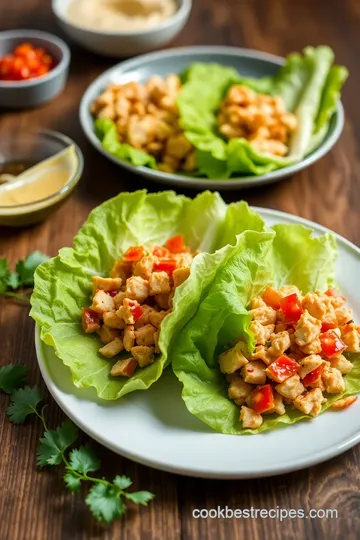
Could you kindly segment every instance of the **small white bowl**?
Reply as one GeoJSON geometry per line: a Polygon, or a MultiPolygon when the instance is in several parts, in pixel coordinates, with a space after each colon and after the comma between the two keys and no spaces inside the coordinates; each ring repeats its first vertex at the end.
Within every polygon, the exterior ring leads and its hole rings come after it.
{"type": "Polygon", "coordinates": [[[52,0],[52,9],[58,23],[67,35],[74,41],[86,49],[102,55],[116,57],[125,57],[144,53],[161,47],[173,39],[184,27],[189,17],[192,5],[192,0],[177,0],[178,4],[178,9],[174,15],[160,24],[147,30],[125,31],[114,31],[94,30],[75,25],[68,20],[67,15],[68,6],[72,0],[52,0]]]}

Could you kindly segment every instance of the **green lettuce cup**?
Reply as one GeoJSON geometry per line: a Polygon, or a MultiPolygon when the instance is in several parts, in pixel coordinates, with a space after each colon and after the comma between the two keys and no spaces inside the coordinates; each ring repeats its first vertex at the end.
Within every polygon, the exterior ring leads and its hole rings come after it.
{"type": "MultiPolygon", "coordinates": [[[[235,246],[227,246],[216,254],[217,264],[211,282],[205,284],[200,294],[201,300],[193,317],[184,325],[171,350],[173,370],[183,385],[182,396],[189,411],[218,432],[229,434],[257,433],[277,427],[311,418],[298,410],[288,407],[285,414],[278,416],[273,414],[264,416],[262,425],[256,429],[244,429],[239,420],[240,407],[228,398],[228,384],[225,376],[219,369],[218,356],[228,348],[230,344],[240,339],[246,342],[250,352],[254,349],[255,341],[249,329],[251,318],[247,307],[254,296],[261,294],[269,283],[277,288],[287,284],[296,285],[303,293],[327,289],[334,286],[334,268],[337,255],[336,239],[330,234],[312,238],[311,230],[301,225],[278,225],[273,227],[273,233],[246,231],[238,236],[235,246]]],[[[346,390],[341,398],[360,392],[360,355],[352,354],[350,358],[354,364],[352,371],[345,376],[346,390]]],[[[326,410],[340,395],[328,395],[322,411],[326,410]]],[[[210,266],[213,255],[204,256],[210,266]]]]}
{"type": "Polygon", "coordinates": [[[244,78],[233,69],[217,64],[205,64],[199,63],[191,65],[183,76],[184,85],[178,99],[181,123],[187,138],[197,149],[196,158],[199,174],[210,178],[225,179],[235,175],[262,175],[300,161],[320,144],[326,135],[332,115],[335,111],[340,98],[341,89],[349,74],[345,67],[333,65],[334,52],[327,46],[305,48],[302,54],[293,53],[288,56],[284,65],[274,77],[266,77],[259,79],[244,78]],[[217,112],[228,90],[235,84],[245,86],[259,93],[282,97],[287,111],[296,115],[298,126],[290,141],[289,153],[284,158],[257,151],[245,138],[235,138],[225,141],[219,134],[217,127],[217,112]]]}
{"type": "MultiPolygon", "coordinates": [[[[302,53],[291,53],[275,76],[256,79],[244,77],[234,69],[215,63],[193,63],[180,75],[183,85],[178,97],[179,122],[187,139],[196,149],[196,170],[190,175],[220,180],[243,175],[262,175],[293,164],[300,161],[320,145],[328,131],[331,118],[335,111],[339,102],[342,88],[348,76],[348,70],[343,66],[334,65],[334,54],[330,46],[306,47],[302,53]],[[227,92],[234,85],[242,85],[262,94],[281,97],[287,110],[296,116],[297,128],[291,137],[288,154],[283,157],[259,151],[245,138],[236,137],[226,141],[219,132],[217,122],[217,115],[227,92]]],[[[157,170],[157,160],[145,151],[133,148],[128,144],[120,142],[115,122],[108,118],[99,118],[94,121],[94,130],[104,149],[113,156],[137,166],[145,166],[157,170]]]]}
{"type": "Polygon", "coordinates": [[[30,315],[39,326],[42,341],[53,347],[58,358],[70,369],[74,385],[79,388],[94,387],[99,397],[106,400],[113,400],[135,390],[145,390],[158,379],[171,360],[169,353],[172,344],[183,327],[196,311],[204,281],[211,281],[218,260],[217,251],[228,244],[235,244],[237,235],[248,228],[263,234],[265,226],[261,218],[243,202],[227,206],[218,193],[203,192],[193,200],[170,191],[148,195],[145,190],[132,193],[123,193],[94,209],[75,237],[73,248],[62,248],[56,257],[39,266],[35,275],[35,286],[31,301],[32,307],[30,315]],[[169,237],[182,233],[186,243],[191,249],[202,252],[195,258],[190,276],[176,291],[173,310],[162,323],[159,342],[161,353],[150,366],[137,370],[131,378],[116,378],[109,375],[113,363],[121,357],[116,357],[111,361],[104,358],[98,352],[100,342],[97,334],[84,334],[81,323],[81,309],[89,305],[91,290],[91,278],[96,275],[107,277],[115,261],[119,259],[129,246],[140,245],[163,244],[169,237]],[[206,253],[214,253],[210,262],[206,257],[206,253]]]}

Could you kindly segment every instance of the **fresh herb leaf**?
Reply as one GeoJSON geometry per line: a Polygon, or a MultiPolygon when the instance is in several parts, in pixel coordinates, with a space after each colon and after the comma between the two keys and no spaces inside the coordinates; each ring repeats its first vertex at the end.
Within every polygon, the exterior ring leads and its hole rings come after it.
{"type": "Polygon", "coordinates": [[[43,399],[43,395],[39,388],[26,386],[26,387],[13,391],[11,395],[11,401],[7,410],[7,414],[11,422],[17,424],[23,423],[29,414],[37,414],[37,406],[43,399]]]}
{"type": "Polygon", "coordinates": [[[21,387],[25,383],[25,378],[29,371],[28,367],[24,365],[14,365],[10,364],[0,368],[0,389],[5,392],[9,394],[21,387]]]}
{"type": "Polygon", "coordinates": [[[101,521],[105,521],[108,524],[125,513],[126,507],[120,496],[121,492],[117,486],[107,485],[103,483],[98,483],[91,488],[86,499],[86,503],[95,518],[101,521]]]}
{"type": "Polygon", "coordinates": [[[121,476],[117,475],[112,482],[122,490],[124,490],[126,489],[132,485],[132,482],[130,478],[126,476],[123,475],[121,476]]]}
{"type": "Polygon", "coordinates": [[[73,471],[69,470],[68,470],[64,476],[64,480],[68,489],[73,492],[78,491],[80,490],[81,486],[81,480],[73,471]]]}
{"type": "Polygon", "coordinates": [[[37,453],[37,462],[38,466],[53,465],[59,465],[63,460],[64,451],[75,442],[78,435],[78,429],[70,420],[66,420],[55,430],[48,430],[44,432],[44,437],[40,439],[40,444],[37,453]]]}
{"type": "Polygon", "coordinates": [[[44,262],[50,258],[39,251],[35,251],[27,256],[25,260],[21,260],[17,263],[16,267],[16,271],[19,275],[20,285],[23,286],[33,286],[34,282],[34,274],[37,267],[44,262]]]}
{"type": "Polygon", "coordinates": [[[6,258],[1,258],[0,261],[0,279],[6,278],[9,273],[9,269],[8,262],[6,258]]]}
{"type": "Polygon", "coordinates": [[[137,491],[139,492],[134,492],[130,493],[124,492],[123,495],[129,500],[137,504],[141,504],[142,505],[147,506],[148,502],[152,500],[154,498],[154,494],[151,493],[147,491],[137,491]]]}
{"type": "Polygon", "coordinates": [[[19,275],[15,272],[10,272],[6,279],[7,286],[13,288],[14,290],[18,288],[20,284],[20,280],[19,275]]]}
{"type": "Polygon", "coordinates": [[[91,471],[97,471],[101,466],[101,460],[97,456],[91,446],[88,444],[77,449],[74,449],[71,453],[69,462],[72,469],[84,475],[91,471]]]}

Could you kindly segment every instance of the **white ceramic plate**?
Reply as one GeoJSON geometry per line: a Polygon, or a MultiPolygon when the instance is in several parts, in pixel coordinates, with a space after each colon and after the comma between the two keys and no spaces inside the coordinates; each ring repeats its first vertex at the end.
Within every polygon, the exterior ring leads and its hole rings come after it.
{"type": "Polygon", "coordinates": [[[337,109],[330,122],[328,131],[324,139],[318,147],[299,162],[263,175],[257,176],[252,175],[240,177],[235,177],[229,180],[198,178],[194,178],[179,174],[170,174],[144,167],[138,167],[114,157],[103,148],[94,131],[93,118],[90,111],[90,106],[109,83],[122,84],[132,81],[144,82],[152,75],[156,74],[163,77],[170,73],[181,73],[192,63],[198,62],[217,63],[233,68],[246,77],[258,78],[275,75],[284,62],[284,58],[259,51],[232,47],[210,46],[198,46],[170,49],[140,56],[121,63],[109,69],[92,82],[86,91],[81,101],[79,114],[82,127],[86,136],[95,149],[119,166],[153,181],[175,186],[200,190],[207,189],[224,191],[222,190],[240,189],[272,183],[294,174],[314,163],[329,152],[338,139],[342,131],[344,123],[344,111],[340,101],[337,109]]]}
{"type": "MultiPolygon", "coordinates": [[[[135,392],[118,401],[108,402],[99,400],[92,389],[79,391],[72,384],[69,370],[55,356],[52,348],[41,343],[38,328],[36,334],[36,348],[40,368],[47,387],[59,406],[86,433],[111,450],[137,462],[162,470],[191,476],[221,478],[245,478],[267,476],[288,472],[313,465],[331,458],[347,450],[360,441],[360,400],[344,411],[329,411],[315,419],[256,435],[235,436],[218,434],[188,412],[181,399],[181,385],[169,370],[146,392],[135,392]]],[[[342,237],[337,236],[339,255],[336,279],[354,311],[356,320],[360,320],[360,289],[358,285],[360,269],[360,250],[342,237]]],[[[256,209],[269,225],[277,223],[302,223],[313,228],[317,234],[328,230],[316,224],[288,214],[260,208],[256,209]]]]}

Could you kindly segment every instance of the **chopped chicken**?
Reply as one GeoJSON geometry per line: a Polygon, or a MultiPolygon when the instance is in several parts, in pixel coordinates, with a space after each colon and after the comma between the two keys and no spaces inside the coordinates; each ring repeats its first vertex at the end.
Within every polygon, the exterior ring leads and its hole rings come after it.
{"type": "Polygon", "coordinates": [[[254,388],[255,387],[247,383],[239,377],[232,379],[228,391],[228,395],[230,399],[235,400],[238,405],[243,404],[247,398],[254,388]]]}
{"type": "Polygon", "coordinates": [[[137,361],[133,358],[127,358],[129,359],[120,360],[115,363],[112,367],[111,371],[110,372],[112,376],[122,376],[131,377],[133,374],[137,366],[137,361]]]}
{"type": "Polygon", "coordinates": [[[289,333],[287,331],[283,331],[276,334],[273,334],[270,338],[271,345],[268,349],[268,353],[272,356],[277,357],[282,355],[291,345],[289,333]]]}
{"type": "Polygon", "coordinates": [[[99,289],[107,292],[112,291],[119,291],[121,287],[122,283],[122,279],[120,278],[104,278],[99,276],[95,276],[93,277],[92,278],[93,286],[93,290],[95,291],[99,289]]]}
{"type": "Polygon", "coordinates": [[[154,334],[156,330],[151,324],[149,324],[140,328],[135,331],[135,338],[138,345],[149,346],[153,346],[154,344],[154,334]]]}
{"type": "Polygon", "coordinates": [[[266,367],[261,361],[257,360],[258,361],[253,361],[246,363],[241,369],[241,374],[245,382],[252,384],[261,385],[265,384],[266,379],[266,375],[265,371],[266,367]]]}
{"type": "Polygon", "coordinates": [[[255,429],[259,427],[263,422],[263,420],[262,416],[252,409],[247,407],[244,405],[241,406],[240,416],[240,420],[244,428],[255,429]]]}
{"type": "Polygon", "coordinates": [[[152,255],[148,255],[143,257],[142,258],[142,259],[135,264],[134,269],[134,274],[135,276],[139,276],[148,281],[153,271],[153,268],[156,260],[154,256],[152,255]]]}
{"type": "Polygon", "coordinates": [[[315,417],[320,414],[321,410],[322,403],[326,402],[321,390],[317,388],[295,398],[293,403],[295,407],[304,413],[315,417]]]}
{"type": "Polygon", "coordinates": [[[168,311],[162,311],[158,312],[154,310],[152,310],[149,315],[149,323],[156,328],[159,328],[162,322],[168,313],[168,311]]]}
{"type": "Polygon", "coordinates": [[[324,360],[318,355],[313,354],[315,355],[310,355],[305,357],[304,359],[300,361],[300,367],[299,374],[301,379],[303,379],[311,372],[316,369],[323,364],[324,364],[324,360]]]}
{"type": "Polygon", "coordinates": [[[130,351],[131,351],[132,347],[134,347],[135,341],[135,334],[134,327],[131,325],[127,325],[124,331],[123,340],[125,350],[130,351]]]}
{"type": "Polygon", "coordinates": [[[353,368],[353,366],[352,362],[346,359],[344,355],[340,354],[341,355],[334,356],[329,359],[329,361],[331,365],[331,367],[335,368],[339,370],[341,374],[346,374],[350,372],[353,368]]]}
{"type": "Polygon", "coordinates": [[[256,345],[254,352],[250,355],[250,359],[253,360],[257,360],[257,359],[261,360],[267,365],[274,361],[274,357],[272,357],[269,353],[267,348],[263,345],[258,345],[257,347],[256,345]]]}
{"type": "Polygon", "coordinates": [[[250,310],[250,315],[251,313],[252,318],[264,326],[272,324],[275,324],[276,320],[276,312],[273,308],[266,306],[250,310]]]}
{"type": "Polygon", "coordinates": [[[115,310],[115,304],[113,298],[107,293],[103,290],[98,290],[95,294],[93,298],[93,302],[90,308],[98,313],[102,314],[107,311],[111,311],[115,310]]]}
{"type": "Polygon", "coordinates": [[[114,339],[120,335],[119,331],[108,326],[104,324],[99,330],[98,332],[100,339],[102,343],[107,344],[114,340],[114,339]]]}
{"type": "Polygon", "coordinates": [[[301,382],[299,375],[295,374],[294,375],[285,380],[284,382],[276,385],[275,388],[278,393],[282,396],[289,399],[293,400],[305,391],[305,388],[301,382]]]}
{"type": "Polygon", "coordinates": [[[150,292],[150,296],[153,296],[161,294],[166,294],[170,293],[170,282],[168,274],[162,271],[160,272],[153,272],[150,277],[149,280],[150,292]]]}
{"type": "Polygon", "coordinates": [[[136,360],[140,367],[144,367],[154,362],[154,354],[155,350],[154,347],[144,346],[139,346],[139,345],[131,348],[131,353],[134,359],[136,360]]]}
{"type": "Polygon", "coordinates": [[[249,362],[245,355],[247,351],[244,343],[238,342],[234,347],[221,354],[219,357],[219,363],[221,372],[227,374],[231,374],[242,367],[249,362]]]}
{"type": "Polygon", "coordinates": [[[320,334],[322,325],[321,321],[311,316],[306,309],[298,321],[295,333],[295,340],[296,344],[302,347],[310,343],[317,338],[320,334]]]}
{"type": "Polygon", "coordinates": [[[118,329],[120,330],[125,328],[125,323],[123,319],[119,317],[118,316],[115,312],[105,312],[103,316],[104,325],[105,325],[111,328],[118,329]]]}
{"type": "Polygon", "coordinates": [[[108,358],[112,358],[121,352],[124,348],[122,339],[120,337],[116,337],[114,340],[108,343],[101,348],[99,350],[100,354],[108,358]]]}
{"type": "Polygon", "coordinates": [[[141,277],[139,276],[134,276],[127,279],[125,293],[127,298],[138,301],[140,304],[150,295],[149,288],[149,282],[141,277]]]}
{"type": "Polygon", "coordinates": [[[338,369],[330,366],[325,366],[322,376],[322,379],[324,383],[325,387],[327,393],[340,393],[345,391],[345,383],[341,373],[338,369]]]}

